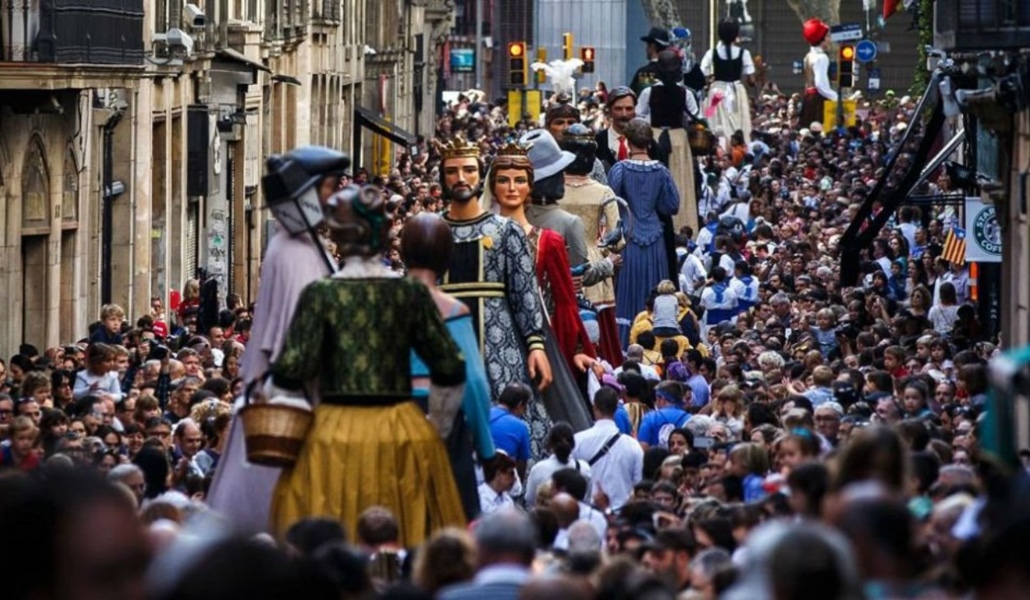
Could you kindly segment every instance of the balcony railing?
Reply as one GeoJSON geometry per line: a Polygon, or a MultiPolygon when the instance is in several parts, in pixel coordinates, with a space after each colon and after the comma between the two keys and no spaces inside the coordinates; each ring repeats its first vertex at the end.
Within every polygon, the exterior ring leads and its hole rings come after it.
{"type": "Polygon", "coordinates": [[[0,15],[0,62],[25,62],[76,65],[142,65],[144,60],[143,30],[144,0],[23,0],[19,2],[4,2],[0,15]]]}

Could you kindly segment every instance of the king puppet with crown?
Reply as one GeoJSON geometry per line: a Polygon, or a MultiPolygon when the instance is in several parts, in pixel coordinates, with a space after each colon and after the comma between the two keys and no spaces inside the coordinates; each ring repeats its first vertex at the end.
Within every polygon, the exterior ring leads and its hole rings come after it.
{"type": "MultiPolygon", "coordinates": [[[[546,388],[552,378],[550,365],[544,350],[543,311],[529,242],[522,228],[513,221],[484,210],[479,200],[483,191],[485,168],[477,145],[458,138],[438,147],[442,155],[441,180],[444,195],[450,202],[445,218],[452,231],[455,243],[452,262],[440,285],[442,290],[462,300],[470,310],[488,376],[492,399],[496,403],[507,385],[516,382],[528,383],[538,390],[546,388]]],[[[527,418],[532,428],[546,427],[544,414],[534,418],[531,405],[527,418]]]]}
{"type": "Polygon", "coordinates": [[[806,87],[798,122],[798,128],[807,128],[814,122],[822,122],[824,115],[824,105],[827,100],[836,102],[839,94],[831,88],[828,74],[829,60],[826,50],[829,44],[828,36],[829,28],[826,23],[817,18],[811,18],[803,24],[803,35],[810,46],[810,50],[804,61],[804,72],[806,87]]]}

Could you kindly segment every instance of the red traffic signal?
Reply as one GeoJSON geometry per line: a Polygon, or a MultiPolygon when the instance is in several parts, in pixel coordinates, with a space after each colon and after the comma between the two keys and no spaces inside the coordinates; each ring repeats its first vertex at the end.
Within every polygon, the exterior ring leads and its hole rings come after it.
{"type": "Polygon", "coordinates": [[[595,70],[595,59],[596,53],[594,47],[582,47],[580,52],[583,65],[581,69],[583,73],[593,73],[595,70]]]}
{"type": "Polygon", "coordinates": [[[527,67],[527,48],[525,42],[521,41],[508,43],[509,68],[510,78],[510,85],[516,87],[523,87],[527,85],[528,78],[527,67]]]}
{"type": "Polygon", "coordinates": [[[855,54],[855,46],[851,45],[843,45],[839,48],[838,57],[838,85],[842,88],[850,88],[855,86],[855,70],[854,66],[855,54]]]}

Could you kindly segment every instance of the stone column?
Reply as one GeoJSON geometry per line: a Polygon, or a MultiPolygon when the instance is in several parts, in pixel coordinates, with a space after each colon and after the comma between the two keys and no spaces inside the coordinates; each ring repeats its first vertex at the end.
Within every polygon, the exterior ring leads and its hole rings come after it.
{"type": "Polygon", "coordinates": [[[132,281],[131,296],[129,300],[131,307],[125,307],[134,319],[149,312],[151,291],[151,282],[152,186],[151,182],[152,170],[158,166],[153,164],[153,85],[152,80],[143,79],[134,94],[133,109],[134,145],[133,174],[133,213],[134,225],[131,243],[133,247],[132,281]]]}

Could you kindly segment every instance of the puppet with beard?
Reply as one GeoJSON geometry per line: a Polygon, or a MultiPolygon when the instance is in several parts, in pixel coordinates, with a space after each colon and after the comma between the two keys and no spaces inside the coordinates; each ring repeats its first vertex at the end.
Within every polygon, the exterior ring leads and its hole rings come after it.
{"type": "MultiPolygon", "coordinates": [[[[462,300],[469,308],[485,365],[493,402],[497,402],[507,385],[521,381],[541,391],[551,383],[551,368],[544,350],[542,303],[527,237],[520,226],[508,219],[483,210],[478,201],[483,188],[482,165],[478,147],[459,138],[442,146],[441,184],[444,194],[452,201],[444,219],[451,228],[455,243],[452,261],[441,282],[440,289],[462,300]]],[[[547,453],[541,442],[546,435],[550,423],[543,414],[535,416],[532,412],[540,403],[532,402],[527,417],[531,430],[533,458],[543,458],[547,453]]],[[[517,460],[530,458],[518,456],[517,460]]]]}

